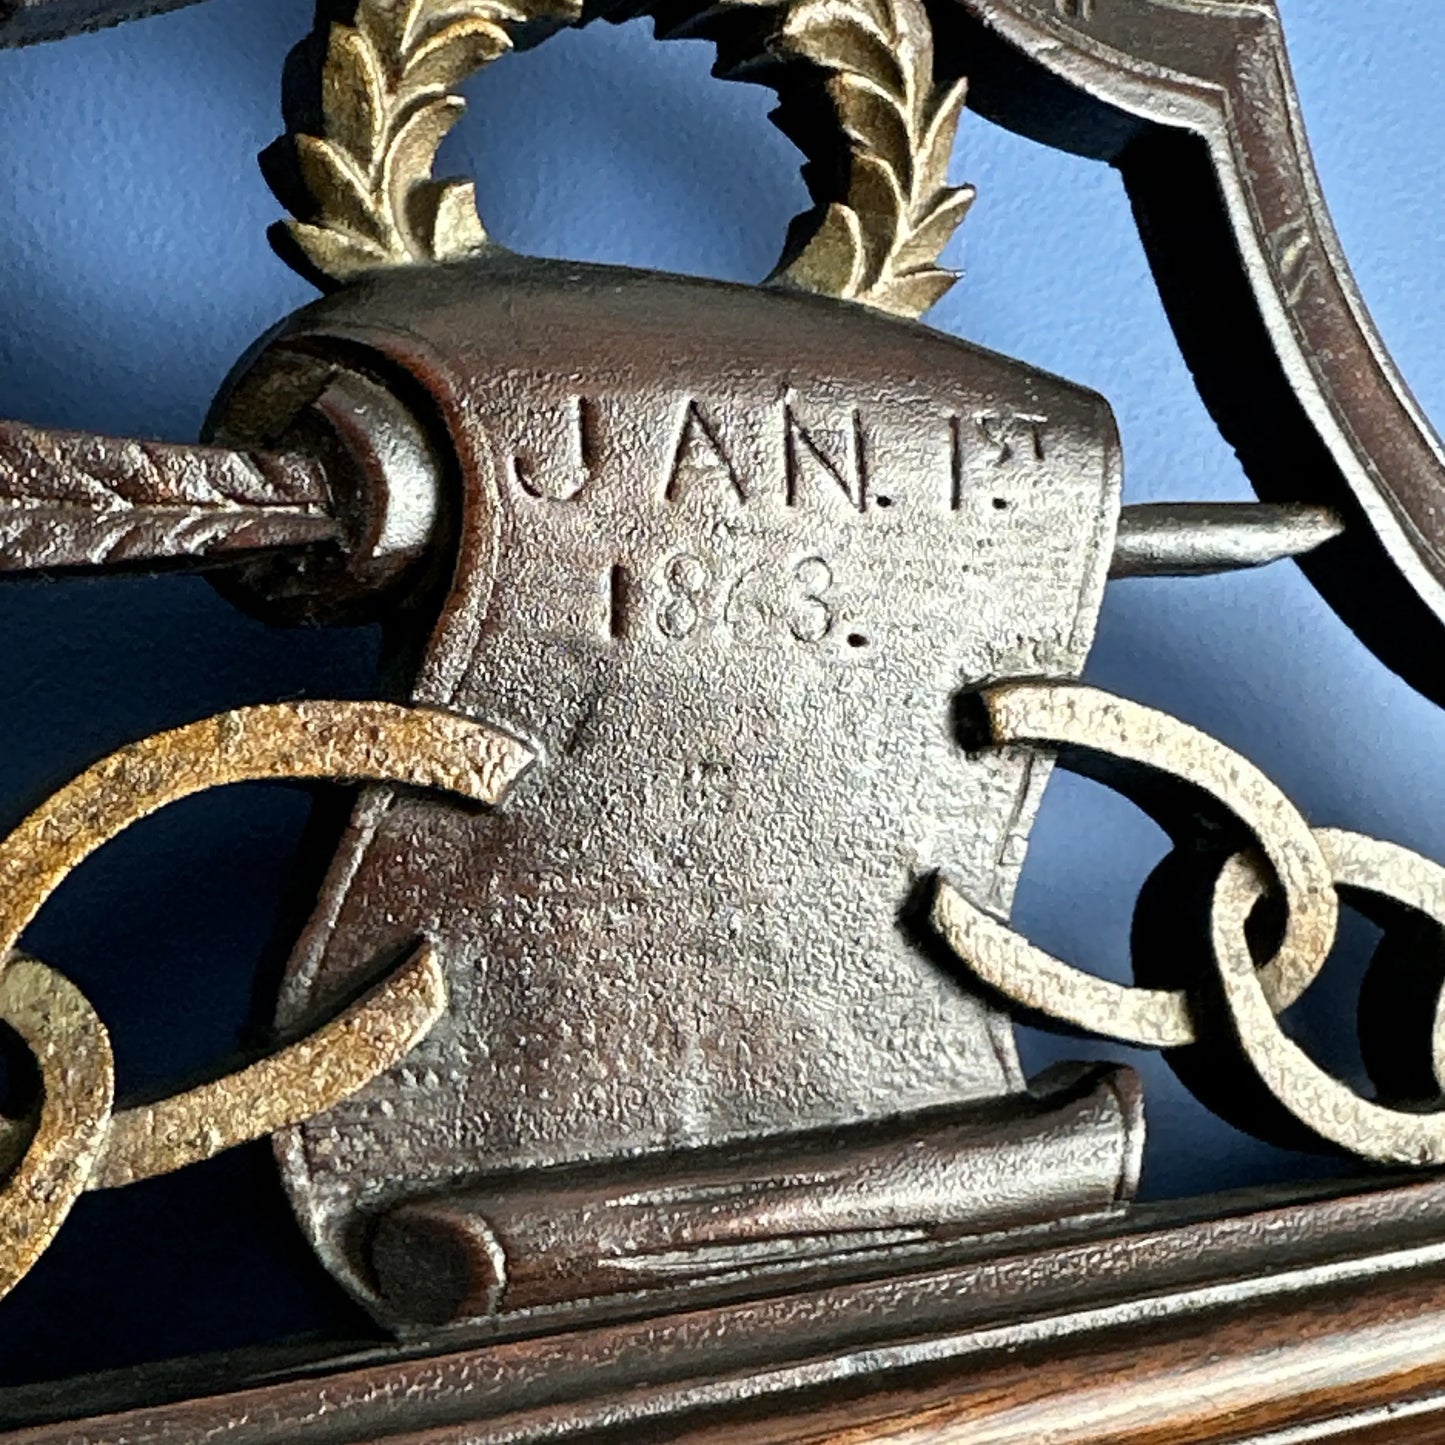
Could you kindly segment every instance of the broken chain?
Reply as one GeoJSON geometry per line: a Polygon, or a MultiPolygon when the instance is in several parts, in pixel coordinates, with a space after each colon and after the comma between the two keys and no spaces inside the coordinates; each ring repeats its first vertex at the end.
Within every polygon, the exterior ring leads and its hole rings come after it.
{"type": "Polygon", "coordinates": [[[1246,1085],[1262,1089],[1309,1138],[1379,1162],[1423,1166],[1445,1164],[1445,969],[1417,949],[1410,958],[1383,946],[1376,959],[1412,971],[1415,996],[1430,983],[1429,1056],[1414,1071],[1429,1087],[1392,1100],[1382,1070],[1371,1068],[1383,1097],[1367,1099],[1312,1060],[1284,1031],[1277,1018],[1318,978],[1335,940],[1340,889],[1364,905],[1387,904],[1386,944],[1403,913],[1445,930],[1445,868],[1401,846],[1337,829],[1312,829],[1274,784],[1247,760],[1208,735],[1166,714],[1082,684],[1004,684],[976,695],[965,719],[966,745],[1038,748],[1056,756],[1061,766],[1112,785],[1145,808],[1183,846],[1197,840],[1201,801],[1212,801],[1242,847],[1217,854],[1209,901],[1208,944],[1213,966],[1180,990],[1123,985],[1089,974],[1039,949],[939,878],[931,914],[934,927],[975,978],[1039,1020],[1167,1052],[1214,1044],[1246,1085]],[[1246,929],[1267,895],[1282,904],[1283,923],[1272,951],[1262,960],[1246,929]],[[1192,792],[1181,811],[1178,783],[1192,792]]]}
{"type": "Polygon", "coordinates": [[[36,1058],[42,1086],[33,1119],[0,1123],[0,1298],[11,1290],[45,1251],[82,1191],[116,1187],[183,1167],[326,1111],[399,1062],[427,1035],[447,1005],[441,965],[425,941],[372,990],[310,1033],[232,1074],[150,1104],[114,1111],[114,1064],[107,1030],[84,995],[56,970],[15,950],[21,933],[61,881],[88,855],[145,815],[194,793],[234,782],[280,779],[368,781],[442,791],[479,804],[496,805],[534,758],[525,744],[490,727],[441,711],[371,702],[299,702],[236,710],[131,744],[91,767],[33,812],[0,845],[0,1019],[14,1030],[36,1058]]]}

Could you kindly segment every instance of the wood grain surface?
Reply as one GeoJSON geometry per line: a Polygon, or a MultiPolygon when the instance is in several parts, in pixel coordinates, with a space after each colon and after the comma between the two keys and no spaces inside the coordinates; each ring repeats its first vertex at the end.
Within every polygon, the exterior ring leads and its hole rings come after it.
{"type": "Polygon", "coordinates": [[[652,1318],[531,1322],[532,1334],[490,1341],[458,1336],[266,1362],[228,1358],[0,1395],[0,1438],[12,1445],[150,1445],[203,1440],[227,1444],[424,1445],[555,1440],[786,1442],[964,1442],[968,1445],[1296,1445],[1310,1441],[1445,1442],[1445,1183],[1429,1180],[1338,1197],[1269,1206],[1231,1198],[1206,1202],[1212,1218],[1139,1217],[1135,1224],[1019,1234],[903,1277],[818,1284],[762,1299],[725,1299],[652,1318]]]}

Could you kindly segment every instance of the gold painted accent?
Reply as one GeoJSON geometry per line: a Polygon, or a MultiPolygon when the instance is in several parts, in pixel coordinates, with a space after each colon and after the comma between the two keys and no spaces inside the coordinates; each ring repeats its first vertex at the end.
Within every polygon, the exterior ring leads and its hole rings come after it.
{"type": "Polygon", "coordinates": [[[0,969],[0,1018],[17,1032],[37,1059],[43,1092],[38,1122],[23,1155],[0,1193],[0,1298],[24,1277],[50,1243],[79,1194],[84,1191],[106,1135],[114,1087],[113,1057],[106,1030],[80,990],[45,965],[21,955],[11,955],[0,969]]]}
{"type": "Polygon", "coordinates": [[[358,0],[353,25],[331,24],[321,84],[323,135],[296,134],[296,156],[302,179],[316,205],[315,221],[290,223],[290,233],[319,273],[337,281],[385,267],[452,259],[483,248],[489,240],[477,214],[473,184],[431,178],[436,151],[466,108],[458,88],[465,78],[513,46],[508,27],[526,21],[573,21],[579,13],[574,0],[459,0],[358,0]]]}
{"type": "MultiPolygon", "coordinates": [[[[921,0],[803,0],[791,7],[767,49],[783,61],[794,60],[826,73],[823,87],[833,106],[838,129],[792,127],[788,132],[809,157],[808,181],[817,206],[794,224],[808,238],[770,279],[779,284],[859,302],[904,317],[919,317],[951,288],[958,274],[940,267],[938,257],[976,198],[972,186],[949,186],[946,176],[968,85],[962,78],[945,91],[934,89],[932,29],[921,0]],[[825,178],[842,173],[848,178],[841,194],[833,196],[825,178]]],[[[789,98],[779,89],[785,115],[789,98]]]]}
{"type": "Polygon", "coordinates": [[[0,845],[0,958],[15,947],[22,931],[61,880],[98,847],[150,813],[192,794],[232,783],[278,779],[319,779],[387,782],[454,793],[477,802],[494,803],[533,759],[522,742],[460,717],[438,711],[372,702],[298,702],[235,710],[128,745],[92,766],[31,813],[0,845]]]}
{"type": "MultiPolygon", "coordinates": [[[[804,173],[816,206],[795,222],[772,284],[858,301],[897,315],[916,317],[942,296],[957,277],[938,266],[939,255],[975,198],[972,188],[947,185],[947,169],[966,92],[965,81],[935,91],[931,27],[921,0],[802,0],[780,7],[749,0],[727,0],[667,32],[718,41],[718,74],[768,85],[781,96],[776,120],[810,159],[804,173]],[[831,114],[825,121],[817,115],[820,92],[831,114]]],[[[331,24],[320,86],[322,134],[294,134],[296,162],[314,212],[289,224],[290,235],[319,276],[338,283],[387,267],[445,261],[480,252],[492,244],[476,212],[474,185],[432,177],[436,149],[465,109],[458,87],[466,77],[510,49],[515,27],[577,23],[581,0],[357,0],[353,25],[331,24]]]]}
{"type": "Polygon", "coordinates": [[[151,1104],[116,1112],[89,1188],[110,1189],[173,1171],[327,1111],[399,1062],[426,1036],[445,1010],[447,994],[441,966],[431,945],[424,943],[395,971],[364,998],[304,1038],[232,1074],[151,1104]]]}
{"type": "MultiPolygon", "coordinates": [[[[1215,885],[1209,936],[1233,1049],[1292,1118],[1318,1139],[1377,1162],[1422,1166],[1445,1165],[1445,1108],[1427,1113],[1366,1099],[1319,1067],[1282,1030],[1276,1018],[1318,977],[1334,941],[1338,887],[1365,893],[1415,912],[1445,929],[1445,868],[1401,846],[1336,829],[1312,829],[1254,766],[1219,742],[1161,713],[1077,684],[1009,684],[981,695],[991,745],[1026,745],[1083,750],[1093,761],[1062,753],[1059,761],[1099,775],[1098,759],[1141,765],[1202,790],[1226,806],[1253,836],[1258,848],[1239,852],[1225,862],[1215,885]],[[1279,947],[1264,965],[1257,963],[1245,930],[1255,906],[1274,889],[1288,908],[1279,947]]],[[[940,880],[930,916],[943,939],[979,980],[1015,1003],[1050,1020],[1137,1045],[1169,1049],[1205,1041],[1185,993],[1123,986],[1094,977],[1036,948],[940,880]]],[[[1437,1004],[1429,1061],[1437,1083],[1445,1085],[1445,1014],[1437,1004]]]]}
{"type": "Polygon", "coordinates": [[[376,702],[301,702],[237,710],[132,744],[91,767],[26,818],[0,845],[0,1007],[0,1018],[16,1029],[40,1063],[42,1099],[36,1127],[8,1122],[0,1132],[0,1152],[12,1169],[0,1198],[0,1297],[21,1279],[50,1242],[78,1195],[87,1188],[114,1187],[176,1169],[328,1109],[398,1062],[425,1036],[445,1008],[445,980],[432,948],[425,943],[373,991],[309,1035],[232,1074],[165,1100],[112,1114],[113,1064],[106,1030],[78,989],[48,967],[13,951],[21,933],[59,883],[89,854],[150,812],[197,792],[233,782],[300,778],[382,782],[445,791],[474,802],[495,805],[533,760],[532,751],[518,739],[453,714],[376,702]]]}

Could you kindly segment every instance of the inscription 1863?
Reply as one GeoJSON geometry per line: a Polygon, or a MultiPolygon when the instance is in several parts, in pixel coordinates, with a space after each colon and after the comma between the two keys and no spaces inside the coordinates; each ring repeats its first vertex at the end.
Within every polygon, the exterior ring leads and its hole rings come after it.
{"type": "MultiPolygon", "coordinates": [[[[896,537],[909,532],[908,512],[941,515],[1009,512],[1044,478],[1050,446],[1046,414],[996,405],[959,411],[936,406],[903,441],[894,420],[862,405],[814,404],[792,389],[762,407],[686,393],[669,403],[593,395],[567,395],[523,424],[524,446],[508,453],[505,471],[519,509],[560,506],[614,516],[616,501],[602,491],[626,492],[642,513],[712,512],[717,524],[706,547],[695,539],[677,550],[642,547],[596,559],[595,603],[574,619],[578,630],[616,641],[646,633],[676,643],[707,632],[725,640],[787,639],[813,646],[832,636],[838,623],[837,560],[819,551],[760,558],[740,540],[769,518],[788,531],[788,518],[802,512],[851,526],[866,521],[896,537]],[[639,404],[670,418],[670,424],[643,432],[636,423],[639,404]]],[[[845,630],[842,641],[854,650],[870,646],[870,634],[855,627],[845,630]]],[[[912,529],[927,532],[926,518],[914,517],[912,529]]]]}
{"type": "MultiPolygon", "coordinates": [[[[772,575],[765,567],[753,567],[726,578],[717,578],[703,559],[684,552],[669,559],[663,570],[664,591],[655,608],[655,619],[659,634],[676,641],[693,634],[703,619],[710,593],[715,593],[722,626],[732,633],[753,633],[771,627],[803,644],[817,644],[830,633],[836,620],[828,595],[833,583],[833,570],[821,556],[804,557],[783,576],[772,575]]],[[[615,609],[617,589],[628,587],[627,571],[619,563],[609,580],[615,609]]],[[[624,606],[622,620],[613,612],[611,631],[614,636],[623,635],[631,611],[624,606]]],[[[867,645],[860,633],[850,639],[855,646],[867,645]]]]}

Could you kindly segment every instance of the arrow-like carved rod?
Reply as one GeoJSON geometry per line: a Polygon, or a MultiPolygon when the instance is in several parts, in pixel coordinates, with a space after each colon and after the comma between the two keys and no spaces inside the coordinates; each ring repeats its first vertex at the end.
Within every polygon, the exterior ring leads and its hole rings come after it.
{"type": "Polygon", "coordinates": [[[306,456],[111,438],[84,433],[41,430],[11,422],[0,422],[0,573],[65,571],[76,569],[134,567],[223,556],[245,550],[295,548],[336,539],[340,534],[322,464],[306,456]]]}
{"type": "Polygon", "coordinates": [[[1343,533],[1344,525],[1338,514],[1328,507],[1301,503],[1233,503],[1187,502],[1138,504],[1122,508],[1110,570],[1110,577],[1191,577],[1249,569],[1309,553],[1343,533]]]}
{"type": "MultiPolygon", "coordinates": [[[[0,421],[0,574],[119,568],[224,558],[242,551],[289,549],[340,539],[341,530],[322,463],[306,455],[117,439],[76,432],[46,431],[0,421]]],[[[1122,509],[1110,576],[1197,576],[1254,567],[1309,552],[1342,532],[1342,522],[1331,509],[1301,504],[1140,504],[1122,509]]]]}

